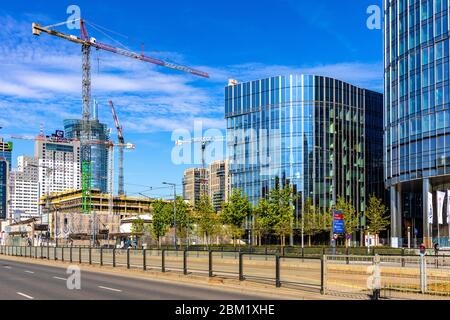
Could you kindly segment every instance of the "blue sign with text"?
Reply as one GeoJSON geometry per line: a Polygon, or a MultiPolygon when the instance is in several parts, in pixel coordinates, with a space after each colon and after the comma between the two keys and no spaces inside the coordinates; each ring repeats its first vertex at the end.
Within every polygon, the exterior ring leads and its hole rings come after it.
{"type": "Polygon", "coordinates": [[[344,214],[341,212],[337,211],[333,211],[333,233],[336,234],[341,234],[345,233],[345,227],[344,218],[344,214]]]}

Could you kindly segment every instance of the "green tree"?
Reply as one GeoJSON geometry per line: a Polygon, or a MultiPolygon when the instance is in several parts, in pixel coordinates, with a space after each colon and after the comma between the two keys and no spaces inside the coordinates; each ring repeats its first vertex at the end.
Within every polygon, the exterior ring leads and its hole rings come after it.
{"type": "Polygon", "coordinates": [[[220,216],[222,223],[226,225],[230,228],[234,247],[236,244],[236,240],[241,239],[244,233],[244,223],[246,218],[249,217],[252,211],[251,206],[247,197],[243,195],[241,189],[234,189],[231,196],[228,201],[223,203],[221,212],[220,216]]]}
{"type": "Polygon", "coordinates": [[[320,229],[323,232],[331,232],[332,228],[332,223],[333,217],[332,210],[331,208],[327,209],[325,207],[322,211],[319,219],[320,229]]]}
{"type": "Polygon", "coordinates": [[[137,218],[132,221],[131,230],[132,233],[135,234],[142,234],[145,232],[145,228],[144,221],[142,218],[137,218]]]}
{"type": "Polygon", "coordinates": [[[161,237],[165,236],[169,229],[171,222],[170,213],[170,209],[167,202],[162,200],[156,200],[152,205],[152,220],[151,231],[154,237],[158,243],[158,247],[160,247],[161,241],[161,237]]]}
{"type": "Polygon", "coordinates": [[[212,203],[208,196],[201,196],[200,200],[196,204],[194,211],[195,221],[198,227],[200,233],[204,235],[206,239],[206,243],[209,247],[211,238],[216,235],[220,232],[220,216],[216,212],[212,203]]]}
{"type": "MultiPolygon", "coordinates": [[[[183,238],[187,238],[187,233],[191,231],[192,223],[189,216],[189,204],[187,204],[181,196],[177,196],[175,205],[176,207],[176,214],[177,236],[178,239],[183,238]]],[[[169,227],[172,228],[174,227],[174,210],[173,201],[171,202],[166,202],[165,209],[168,215],[167,220],[169,223],[169,227]]]]}
{"type": "Polygon", "coordinates": [[[293,189],[290,185],[282,189],[278,187],[273,189],[271,193],[270,200],[273,208],[274,214],[277,218],[274,230],[279,237],[282,246],[285,246],[286,236],[292,233],[294,218],[294,207],[293,202],[294,200],[293,189]]]}
{"type": "Polygon", "coordinates": [[[388,210],[381,200],[374,195],[370,195],[368,206],[366,212],[366,216],[368,220],[368,230],[371,234],[378,235],[382,231],[386,230],[386,229],[390,224],[390,218],[387,214],[388,210]]]}
{"type": "MultiPolygon", "coordinates": [[[[354,207],[351,203],[346,201],[343,197],[339,196],[337,200],[336,207],[336,209],[342,211],[344,215],[345,233],[351,235],[354,233],[355,229],[358,225],[358,216],[354,207]]],[[[348,246],[349,242],[347,240],[346,242],[346,246],[348,246]]]]}
{"type": "Polygon", "coordinates": [[[276,219],[272,216],[273,212],[270,207],[268,200],[263,198],[259,200],[258,204],[254,211],[255,217],[255,230],[257,233],[259,238],[263,237],[266,238],[273,232],[276,219]]]}
{"type": "Polygon", "coordinates": [[[303,213],[301,218],[301,222],[303,227],[303,233],[308,236],[308,246],[311,246],[311,238],[322,230],[320,224],[320,214],[316,212],[316,209],[312,202],[311,198],[307,198],[304,204],[304,208],[303,213]]]}
{"type": "Polygon", "coordinates": [[[280,238],[280,244],[284,247],[286,236],[292,232],[294,217],[294,209],[293,202],[295,198],[293,194],[293,188],[289,186],[282,189],[278,185],[269,192],[269,199],[262,199],[259,201],[258,206],[255,210],[256,216],[256,223],[260,233],[265,236],[274,233],[280,238]]]}

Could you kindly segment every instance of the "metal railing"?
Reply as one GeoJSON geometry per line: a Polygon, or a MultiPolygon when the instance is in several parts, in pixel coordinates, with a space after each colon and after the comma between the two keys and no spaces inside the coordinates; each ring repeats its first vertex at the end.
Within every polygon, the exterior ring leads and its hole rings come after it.
{"type": "Polygon", "coordinates": [[[73,263],[109,266],[120,268],[148,270],[164,272],[177,272],[185,275],[192,274],[204,275],[211,278],[216,277],[271,283],[278,287],[285,286],[312,289],[323,293],[323,284],[324,278],[321,273],[320,265],[323,257],[299,257],[281,256],[277,254],[273,254],[221,251],[158,249],[116,249],[76,247],[50,247],[0,246],[0,254],[38,259],[59,261],[73,263]],[[315,275],[310,279],[303,274],[306,270],[315,275]]]}
{"type": "Polygon", "coordinates": [[[324,286],[326,293],[331,294],[345,294],[355,296],[365,296],[373,294],[373,288],[371,288],[368,281],[374,277],[374,266],[377,266],[379,274],[380,292],[382,297],[386,298],[391,297],[411,297],[416,294],[425,295],[432,295],[446,298],[450,297],[450,261],[448,256],[405,255],[401,256],[384,255],[376,256],[353,256],[327,255],[325,261],[325,269],[326,280],[324,286]],[[377,263],[374,262],[378,259],[377,263]]]}
{"type": "Polygon", "coordinates": [[[116,249],[81,247],[48,247],[0,246],[0,254],[5,255],[86,264],[108,266],[119,268],[181,273],[185,275],[196,274],[211,277],[229,278],[247,281],[269,283],[277,287],[285,287],[318,292],[322,294],[348,294],[366,299],[373,296],[373,289],[367,283],[372,274],[376,258],[380,261],[376,264],[379,269],[382,297],[388,297],[400,294],[429,294],[450,297],[450,256],[445,255],[429,256],[420,256],[408,254],[398,255],[371,255],[327,254],[327,250],[315,255],[291,255],[287,252],[283,255],[276,253],[255,253],[230,251],[157,249],[116,249]]]}

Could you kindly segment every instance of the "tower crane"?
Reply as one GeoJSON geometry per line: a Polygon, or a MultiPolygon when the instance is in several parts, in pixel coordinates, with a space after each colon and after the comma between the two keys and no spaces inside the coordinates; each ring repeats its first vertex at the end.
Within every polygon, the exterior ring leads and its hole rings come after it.
{"type": "MultiPolygon", "coordinates": [[[[124,189],[124,148],[119,148],[119,163],[118,188],[118,192],[119,196],[121,196],[125,194],[124,189]]],[[[110,100],[109,102],[111,109],[112,114],[115,124],[117,132],[118,138],[119,143],[123,144],[125,143],[123,133],[122,126],[119,121],[113,102],[110,100]]]]}
{"type": "MultiPolygon", "coordinates": [[[[90,22],[81,19],[74,19],[73,22],[79,21],[80,25],[80,37],[63,33],[54,29],[54,28],[65,24],[66,22],[59,23],[45,27],[33,22],[32,25],[32,34],[38,36],[43,32],[56,37],[81,45],[82,57],[82,132],[80,135],[82,147],[81,149],[82,173],[82,191],[83,203],[89,203],[91,198],[91,152],[89,143],[90,137],[91,96],[91,66],[90,53],[92,47],[98,50],[102,50],[110,52],[168,68],[188,73],[199,77],[209,78],[209,74],[189,67],[168,62],[133,52],[98,42],[95,38],[89,37],[85,24],[90,22]]],[[[84,213],[89,214],[90,205],[86,205],[84,213]]]]}
{"type": "MultiPolygon", "coordinates": [[[[207,137],[195,138],[188,140],[178,140],[175,142],[176,146],[182,146],[180,145],[190,144],[201,143],[202,157],[202,168],[205,173],[206,166],[205,153],[207,145],[214,142],[222,142],[226,140],[226,137],[220,136],[213,136],[211,137],[207,137]]],[[[202,178],[201,179],[201,183],[203,187],[204,190],[206,190],[205,186],[208,180],[204,177],[202,178]]]]}
{"type": "MultiPolygon", "coordinates": [[[[108,184],[109,206],[109,214],[112,215],[113,213],[113,201],[114,187],[113,189],[114,183],[114,147],[118,147],[121,152],[125,149],[130,150],[135,150],[135,144],[129,143],[114,143],[110,141],[90,140],[91,144],[102,144],[107,145],[109,154],[108,157],[109,161],[108,168],[108,178],[109,186],[108,184]]],[[[88,207],[84,209],[89,209],[88,207]]]]}

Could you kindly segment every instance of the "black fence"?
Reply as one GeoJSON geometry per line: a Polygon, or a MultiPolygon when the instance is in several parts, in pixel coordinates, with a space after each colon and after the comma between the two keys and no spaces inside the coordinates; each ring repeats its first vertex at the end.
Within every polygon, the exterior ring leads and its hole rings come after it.
{"type": "Polygon", "coordinates": [[[268,251],[263,253],[240,251],[185,249],[177,250],[171,248],[151,249],[131,249],[80,247],[61,247],[41,246],[37,247],[23,246],[0,246],[0,254],[5,255],[31,258],[36,259],[60,261],[74,263],[107,266],[118,268],[150,270],[164,272],[178,272],[185,275],[192,274],[202,274],[210,278],[218,277],[269,283],[278,287],[285,286],[299,288],[308,288],[324,294],[324,256],[310,257],[303,257],[283,256],[276,252],[268,251]],[[302,268],[310,271],[310,277],[306,280],[301,277],[302,268]]]}
{"type": "MultiPolygon", "coordinates": [[[[191,246],[179,246],[176,248],[173,246],[166,245],[158,247],[149,247],[146,249],[159,250],[176,250],[203,251],[226,252],[249,253],[254,254],[277,255],[286,257],[290,256],[297,257],[319,257],[323,255],[367,255],[371,256],[378,255],[390,255],[394,256],[407,255],[419,255],[419,249],[381,247],[344,247],[340,246],[335,248],[327,246],[314,247],[286,246],[205,246],[201,245],[191,246]]],[[[440,255],[450,255],[450,250],[446,249],[442,249],[437,252],[440,255]]],[[[427,254],[436,253],[433,249],[429,249],[427,254]]]]}
{"type": "MultiPolygon", "coordinates": [[[[418,268],[417,262],[418,256],[415,251],[410,251],[406,249],[372,248],[368,251],[364,248],[304,248],[286,247],[282,248],[268,247],[235,247],[215,247],[175,248],[171,247],[140,249],[124,249],[105,247],[84,247],[66,246],[62,247],[44,246],[0,246],[0,254],[37,259],[83,264],[106,266],[115,268],[132,269],[147,271],[170,272],[201,275],[219,280],[229,278],[241,281],[247,281],[268,283],[277,287],[285,287],[316,292],[323,294],[328,293],[328,285],[335,280],[327,277],[340,277],[346,265],[350,267],[346,272],[354,271],[356,276],[361,276],[360,266],[372,264],[374,254],[381,255],[384,268],[392,269],[410,280],[410,271],[418,268]]],[[[447,283],[450,260],[450,255],[441,252],[437,254],[427,254],[427,263],[430,274],[430,280],[434,283],[439,280],[447,283]]],[[[346,286],[352,286],[355,279],[351,278],[346,286]]]]}

